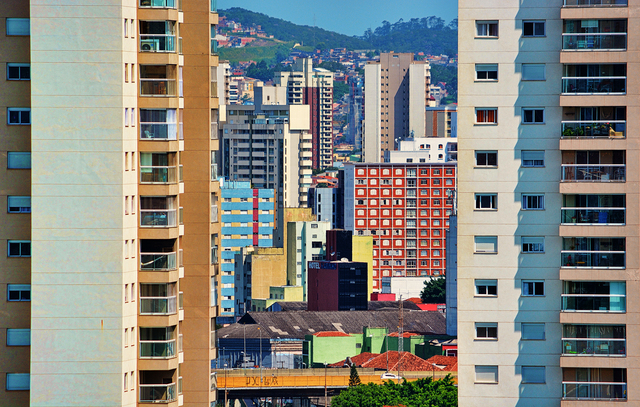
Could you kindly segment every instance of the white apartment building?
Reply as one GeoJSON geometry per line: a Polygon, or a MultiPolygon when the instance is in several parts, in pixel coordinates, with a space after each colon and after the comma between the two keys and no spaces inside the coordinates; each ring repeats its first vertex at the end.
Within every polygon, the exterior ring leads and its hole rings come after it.
{"type": "Polygon", "coordinates": [[[303,299],[307,302],[307,265],[309,261],[320,260],[325,260],[326,252],[326,231],[331,229],[331,223],[323,221],[300,221],[296,222],[287,222],[287,285],[292,286],[303,286],[303,299]]]}
{"type": "Polygon", "coordinates": [[[389,150],[384,152],[384,162],[395,163],[438,163],[453,162],[457,161],[457,139],[453,138],[421,137],[401,141],[398,150],[389,150]]]}

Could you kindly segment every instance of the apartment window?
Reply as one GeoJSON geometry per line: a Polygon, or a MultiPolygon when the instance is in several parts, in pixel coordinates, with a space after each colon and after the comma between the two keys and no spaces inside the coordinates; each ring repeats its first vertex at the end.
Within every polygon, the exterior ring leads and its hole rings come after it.
{"type": "Polygon", "coordinates": [[[541,37],[545,36],[545,21],[523,21],[523,37],[541,37]]]}
{"type": "Polygon", "coordinates": [[[475,296],[490,296],[494,297],[497,296],[497,280],[485,280],[479,279],[475,281],[475,296]]]}
{"type": "Polygon", "coordinates": [[[545,384],[545,366],[522,366],[521,371],[522,379],[522,383],[537,384],[545,384]]]}
{"type": "Polygon", "coordinates": [[[476,108],[475,113],[476,111],[476,124],[497,124],[497,115],[498,111],[497,108],[476,108]]]}
{"type": "Polygon", "coordinates": [[[497,236],[474,236],[475,248],[475,253],[497,253],[497,236]]]}
{"type": "Polygon", "coordinates": [[[545,72],[545,64],[540,64],[526,63],[522,65],[521,79],[525,81],[536,81],[545,80],[546,77],[545,72]]]}
{"type": "Polygon", "coordinates": [[[522,281],[522,296],[544,296],[545,287],[544,286],[544,281],[528,281],[524,280],[526,281],[522,281]]]}
{"type": "Polygon", "coordinates": [[[7,117],[9,125],[30,125],[31,121],[30,108],[7,108],[7,117]]]}
{"type": "Polygon", "coordinates": [[[521,243],[522,253],[544,253],[544,237],[521,237],[521,243]]]}
{"type": "Polygon", "coordinates": [[[30,301],[30,284],[7,284],[7,301],[30,301]]]}
{"type": "Polygon", "coordinates": [[[313,229],[317,229],[318,228],[318,224],[311,224],[311,228],[313,229]]]}
{"type": "Polygon", "coordinates": [[[7,196],[7,213],[31,213],[31,196],[7,196]]]}
{"type": "Polygon", "coordinates": [[[18,63],[7,63],[6,68],[7,80],[30,80],[30,64],[18,63]]]}
{"type": "Polygon", "coordinates": [[[545,340],[545,323],[521,323],[521,340],[545,340]]]}
{"type": "Polygon", "coordinates": [[[493,167],[497,166],[497,151],[476,151],[475,156],[476,154],[476,166],[489,166],[493,167]]]}
{"type": "Polygon", "coordinates": [[[475,383],[498,383],[498,366],[494,365],[475,365],[475,383]]]}
{"type": "Polygon", "coordinates": [[[30,35],[30,20],[27,18],[6,18],[6,36],[26,36],[30,35]]]}
{"type": "Polygon", "coordinates": [[[30,346],[30,329],[7,329],[6,346],[30,346]]]}
{"type": "Polygon", "coordinates": [[[544,124],[544,108],[522,108],[522,124],[544,124]]]}
{"type": "Polygon", "coordinates": [[[497,323],[476,323],[475,325],[476,335],[476,339],[497,339],[497,323]]]}
{"type": "Polygon", "coordinates": [[[522,210],[544,210],[544,194],[522,194],[522,210]]]}
{"type": "Polygon", "coordinates": [[[497,194],[475,194],[476,206],[474,208],[484,210],[497,210],[497,194]]]}
{"type": "Polygon", "coordinates": [[[476,21],[476,37],[498,37],[498,21],[476,21]]]}
{"type": "Polygon", "coordinates": [[[9,169],[31,169],[31,152],[7,152],[8,156],[7,167],[9,169]]]}
{"type": "Polygon", "coordinates": [[[30,241],[26,241],[8,240],[8,257],[30,257],[31,253],[30,249],[31,243],[30,241]]]}
{"type": "Polygon", "coordinates": [[[6,390],[11,391],[30,390],[30,377],[29,373],[6,373],[6,390]]]}
{"type": "Polygon", "coordinates": [[[476,64],[475,66],[476,76],[476,80],[481,81],[498,81],[498,64],[476,64]]]}
{"type": "Polygon", "coordinates": [[[544,150],[539,151],[529,150],[521,150],[521,163],[522,167],[544,167],[545,163],[545,154],[544,150]]]}
{"type": "MultiPolygon", "coordinates": [[[[128,377],[128,373],[125,372],[124,375],[123,383],[124,391],[126,392],[128,389],[128,383],[129,385],[128,377]]],[[[126,23],[125,26],[126,28],[126,23]]]]}

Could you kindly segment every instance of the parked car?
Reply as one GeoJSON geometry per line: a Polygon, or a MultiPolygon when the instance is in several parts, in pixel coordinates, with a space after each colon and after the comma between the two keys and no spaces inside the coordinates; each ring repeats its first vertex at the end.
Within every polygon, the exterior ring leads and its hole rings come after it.
{"type": "Polygon", "coordinates": [[[393,380],[404,379],[403,377],[393,374],[389,372],[386,372],[381,375],[381,379],[386,380],[393,380]]]}

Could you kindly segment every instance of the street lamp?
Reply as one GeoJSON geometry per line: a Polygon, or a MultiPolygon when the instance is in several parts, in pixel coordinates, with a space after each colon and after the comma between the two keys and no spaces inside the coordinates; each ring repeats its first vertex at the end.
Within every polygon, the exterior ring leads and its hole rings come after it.
{"type": "Polygon", "coordinates": [[[327,363],[325,360],[324,365],[325,380],[324,387],[324,396],[325,400],[324,407],[326,407],[328,406],[327,397],[327,363]]]}
{"type": "Polygon", "coordinates": [[[261,331],[259,326],[258,328],[260,336],[260,346],[259,357],[260,375],[260,382],[262,385],[263,380],[262,375],[262,344],[261,331]]]}

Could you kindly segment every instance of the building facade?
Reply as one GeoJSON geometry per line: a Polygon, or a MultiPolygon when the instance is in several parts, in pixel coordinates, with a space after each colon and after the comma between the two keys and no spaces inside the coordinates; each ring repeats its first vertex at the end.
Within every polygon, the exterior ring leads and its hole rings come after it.
{"type": "Polygon", "coordinates": [[[459,1],[459,103],[460,173],[458,233],[458,321],[460,406],[556,406],[638,404],[638,320],[638,217],[637,182],[638,92],[637,79],[630,74],[637,65],[638,6],[636,2],[593,0],[587,1],[489,2],[459,1]]]}
{"type": "Polygon", "coordinates": [[[399,149],[395,151],[385,151],[384,158],[384,162],[395,163],[448,163],[457,161],[457,139],[447,138],[423,137],[400,141],[399,149]]]}
{"type": "Polygon", "coordinates": [[[445,274],[445,231],[448,226],[448,218],[453,208],[453,201],[448,191],[456,189],[456,164],[376,164],[345,164],[345,229],[352,231],[356,235],[369,235],[373,237],[373,289],[377,291],[382,290],[382,278],[433,276],[445,274]]]}
{"type": "Polygon", "coordinates": [[[360,311],[368,309],[368,263],[360,262],[338,261],[308,261],[308,278],[309,278],[307,299],[308,311],[360,311]]]}
{"type": "Polygon", "coordinates": [[[437,137],[442,138],[444,137],[457,138],[457,107],[445,106],[441,106],[437,107],[426,107],[426,126],[425,137],[437,137]]]}
{"type": "Polygon", "coordinates": [[[318,221],[307,222],[299,221],[287,223],[287,286],[303,286],[303,300],[307,301],[307,263],[312,260],[317,261],[326,259],[326,231],[332,228],[330,222],[318,221]]]}

